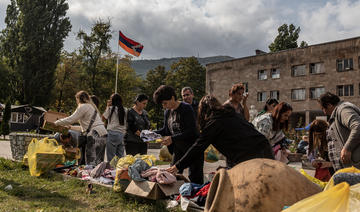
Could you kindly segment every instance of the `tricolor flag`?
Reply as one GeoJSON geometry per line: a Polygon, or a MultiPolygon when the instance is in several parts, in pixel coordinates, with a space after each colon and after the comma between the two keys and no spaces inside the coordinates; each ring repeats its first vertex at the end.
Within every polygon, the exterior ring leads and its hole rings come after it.
{"type": "Polygon", "coordinates": [[[119,32],[119,44],[124,50],[133,55],[138,57],[140,54],[143,48],[143,45],[126,37],[120,30],[119,32]]]}

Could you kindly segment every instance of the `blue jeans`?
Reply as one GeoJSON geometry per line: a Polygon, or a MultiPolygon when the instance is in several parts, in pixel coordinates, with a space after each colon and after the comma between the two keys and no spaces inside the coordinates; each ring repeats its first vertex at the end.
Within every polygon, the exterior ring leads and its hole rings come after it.
{"type": "Polygon", "coordinates": [[[113,160],[112,159],[115,155],[119,157],[120,158],[124,156],[124,143],[123,139],[124,135],[123,133],[117,131],[113,131],[109,130],[108,132],[107,139],[106,148],[107,160],[109,161],[113,160]]]}

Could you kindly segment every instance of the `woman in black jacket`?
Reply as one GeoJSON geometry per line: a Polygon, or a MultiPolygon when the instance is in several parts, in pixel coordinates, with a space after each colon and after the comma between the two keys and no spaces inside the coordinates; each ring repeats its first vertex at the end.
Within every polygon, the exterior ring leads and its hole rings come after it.
{"type": "Polygon", "coordinates": [[[174,173],[187,167],[211,144],[221,153],[226,157],[227,163],[230,168],[244,161],[256,158],[267,158],[274,159],[274,157],[269,143],[265,137],[255,129],[251,123],[247,122],[244,118],[237,114],[231,106],[222,106],[215,97],[208,95],[202,98],[199,105],[198,125],[201,132],[199,137],[191,148],[186,152],[184,156],[168,169],[169,172],[174,173]]]}
{"type": "Polygon", "coordinates": [[[124,139],[126,154],[134,155],[139,154],[147,154],[147,143],[142,141],[140,137],[140,133],[142,130],[146,130],[150,129],[150,122],[148,118],[147,113],[144,109],[147,106],[148,98],[145,94],[141,94],[136,97],[134,106],[128,111],[127,118],[127,128],[126,133],[124,139]]]}

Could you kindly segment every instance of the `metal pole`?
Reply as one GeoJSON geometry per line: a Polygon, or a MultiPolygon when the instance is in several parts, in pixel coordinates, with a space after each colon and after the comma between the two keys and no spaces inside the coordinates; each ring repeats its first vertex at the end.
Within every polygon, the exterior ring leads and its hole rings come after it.
{"type": "Polygon", "coordinates": [[[118,76],[118,72],[119,58],[119,44],[117,44],[118,50],[117,55],[116,53],[117,58],[116,73],[116,77],[115,88],[115,92],[117,95],[117,90],[118,76]]]}

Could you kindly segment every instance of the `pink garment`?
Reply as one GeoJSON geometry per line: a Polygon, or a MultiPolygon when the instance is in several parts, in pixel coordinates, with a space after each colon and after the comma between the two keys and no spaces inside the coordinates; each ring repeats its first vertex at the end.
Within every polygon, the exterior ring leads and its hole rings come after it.
{"type": "Polygon", "coordinates": [[[161,184],[171,184],[177,181],[175,176],[172,174],[164,170],[160,170],[160,168],[156,176],[156,178],[157,182],[161,184]]]}
{"type": "Polygon", "coordinates": [[[149,180],[149,181],[161,183],[159,184],[170,184],[176,182],[176,177],[164,169],[161,169],[154,167],[151,168],[141,173],[141,177],[150,179],[149,180]]]}

